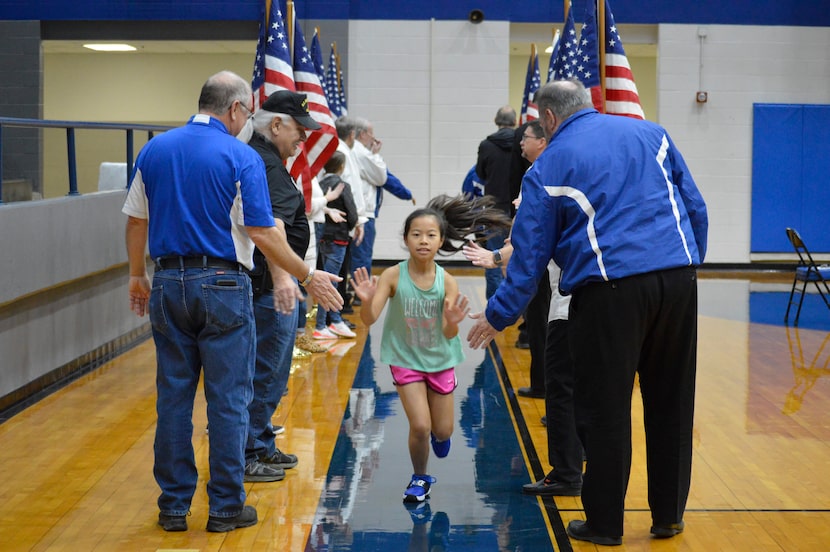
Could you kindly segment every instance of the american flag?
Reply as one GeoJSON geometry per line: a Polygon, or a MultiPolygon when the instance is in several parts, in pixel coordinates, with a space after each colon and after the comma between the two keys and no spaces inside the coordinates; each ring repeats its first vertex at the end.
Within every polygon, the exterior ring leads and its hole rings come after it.
{"type": "Polygon", "coordinates": [[[309,112],[311,116],[322,128],[309,133],[307,140],[302,146],[305,151],[311,175],[314,176],[321,172],[325,164],[331,157],[338,145],[338,139],[329,107],[312,59],[311,53],[306,46],[303,34],[299,24],[295,20],[294,47],[294,78],[297,91],[307,95],[309,112]]]}
{"type": "Polygon", "coordinates": [[[252,87],[257,110],[267,97],[275,91],[285,89],[294,91],[295,87],[288,38],[281,10],[275,2],[270,10],[267,27],[261,23],[265,21],[264,12],[261,22],[252,80],[252,87]]]}
{"type": "Polygon", "coordinates": [[[554,68],[559,49],[560,33],[559,29],[557,29],[553,38],[551,48],[551,55],[547,72],[547,78],[546,82],[554,81],[554,68]]]}
{"type": "MultiPolygon", "coordinates": [[[[288,38],[281,8],[282,1],[272,3],[269,16],[267,29],[261,27],[254,67],[252,86],[255,102],[255,108],[258,109],[270,94],[279,90],[295,91],[294,73],[291,61],[291,51],[288,44],[288,38]]],[[[286,161],[286,168],[302,190],[306,205],[306,210],[310,211],[311,192],[311,171],[304,151],[301,147],[299,153],[286,161]]]]}
{"type": "MultiPolygon", "coordinates": [[[[604,51],[605,59],[605,112],[609,114],[622,115],[644,120],[644,113],[641,106],[635,81],[607,0],[605,0],[605,19],[606,27],[604,51]]],[[[584,53],[583,60],[588,71],[597,76],[599,72],[597,17],[595,4],[591,1],[585,25],[582,31],[581,42],[584,53]]],[[[585,86],[591,90],[595,106],[602,112],[601,90],[599,78],[589,81],[583,80],[585,86]]]]}
{"type": "Polygon", "coordinates": [[[563,30],[556,54],[557,54],[553,65],[553,80],[567,80],[576,77],[583,78],[577,74],[577,62],[578,56],[581,52],[579,49],[579,38],[576,32],[574,20],[571,6],[569,6],[563,30]]]}
{"type": "Polygon", "coordinates": [[[608,0],[605,4],[606,36],[605,52],[606,113],[624,115],[641,119],[645,118],[632,72],[619,35],[608,0]]]}
{"type": "Polygon", "coordinates": [[[336,118],[344,115],[341,106],[338,80],[337,65],[335,49],[335,44],[332,43],[328,66],[325,79],[330,109],[333,116],[336,118]]]}
{"type": "Polygon", "coordinates": [[[323,63],[322,52],[319,39],[319,31],[315,28],[311,43],[310,52],[313,65],[318,77],[319,81],[327,100],[328,100],[328,93],[326,83],[325,69],[323,63]]]}
{"type": "Polygon", "coordinates": [[[520,121],[523,124],[529,121],[535,120],[539,117],[537,105],[534,101],[534,97],[541,84],[541,80],[539,68],[538,55],[534,46],[532,49],[532,54],[529,60],[523,97],[522,101],[520,121]]]}

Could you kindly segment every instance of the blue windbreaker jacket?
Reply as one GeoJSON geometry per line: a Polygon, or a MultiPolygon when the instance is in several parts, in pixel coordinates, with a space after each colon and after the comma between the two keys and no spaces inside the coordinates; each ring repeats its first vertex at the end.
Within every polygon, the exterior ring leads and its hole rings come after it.
{"type": "Polygon", "coordinates": [[[569,117],[557,130],[546,149],[524,176],[522,183],[522,202],[515,218],[512,233],[513,252],[506,273],[506,278],[488,304],[485,315],[494,328],[501,330],[517,320],[536,291],[537,284],[551,258],[562,268],[560,291],[566,295],[591,281],[607,281],[660,270],[701,264],[706,252],[708,221],[705,203],[681,155],[664,129],[655,123],[619,116],[599,114],[595,109],[584,109],[569,117]]]}

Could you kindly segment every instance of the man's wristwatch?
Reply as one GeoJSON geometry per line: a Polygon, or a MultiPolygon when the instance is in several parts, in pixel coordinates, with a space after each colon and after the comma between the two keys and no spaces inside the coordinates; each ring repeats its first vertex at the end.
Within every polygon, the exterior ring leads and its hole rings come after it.
{"type": "Polygon", "coordinates": [[[493,251],[493,256],[494,264],[497,266],[501,266],[503,261],[500,249],[498,249],[493,251]]]}
{"type": "Polygon", "coordinates": [[[306,287],[312,280],[315,272],[315,268],[311,268],[308,273],[305,279],[301,282],[300,283],[301,286],[306,287]]]}

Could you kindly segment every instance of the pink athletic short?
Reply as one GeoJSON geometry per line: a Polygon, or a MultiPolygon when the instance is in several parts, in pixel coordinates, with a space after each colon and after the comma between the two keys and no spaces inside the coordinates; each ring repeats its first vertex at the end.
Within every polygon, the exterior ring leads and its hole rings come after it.
{"type": "Polygon", "coordinates": [[[457,381],[453,367],[442,371],[428,373],[392,365],[390,365],[393,380],[395,385],[404,385],[415,382],[424,381],[428,387],[437,393],[445,395],[452,393],[457,386],[457,381]]]}

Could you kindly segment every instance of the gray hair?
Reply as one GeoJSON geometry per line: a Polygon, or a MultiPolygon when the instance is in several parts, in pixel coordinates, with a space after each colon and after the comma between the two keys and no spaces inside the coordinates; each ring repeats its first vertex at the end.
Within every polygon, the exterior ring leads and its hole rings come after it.
{"type": "Polygon", "coordinates": [[[499,127],[516,127],[516,111],[509,105],[505,105],[498,110],[494,120],[495,124],[499,127]]]}
{"type": "Polygon", "coordinates": [[[199,99],[199,111],[219,115],[227,112],[236,100],[240,102],[247,107],[252,96],[252,92],[249,84],[237,74],[230,71],[222,71],[210,77],[203,85],[199,99]]]}
{"type": "Polygon", "coordinates": [[[283,123],[290,119],[294,119],[290,115],[272,112],[264,109],[260,109],[253,115],[252,123],[254,132],[269,139],[269,133],[268,131],[274,119],[280,118],[283,123]]]}
{"type": "Polygon", "coordinates": [[[339,140],[346,140],[352,132],[356,132],[357,125],[354,117],[344,115],[338,118],[335,122],[335,126],[339,140]]]}
{"type": "Polygon", "coordinates": [[[556,116],[557,120],[563,121],[581,109],[593,107],[590,93],[579,80],[560,80],[547,83],[538,90],[535,96],[535,100],[540,114],[548,109],[556,116]]]}
{"type": "Polygon", "coordinates": [[[355,128],[354,128],[356,136],[361,134],[369,129],[371,125],[370,121],[362,117],[353,117],[354,122],[355,128]]]}

